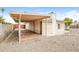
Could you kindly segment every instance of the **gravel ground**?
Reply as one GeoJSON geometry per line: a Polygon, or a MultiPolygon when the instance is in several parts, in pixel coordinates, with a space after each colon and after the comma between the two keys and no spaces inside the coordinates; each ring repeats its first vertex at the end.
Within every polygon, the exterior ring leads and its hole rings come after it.
{"type": "Polygon", "coordinates": [[[41,37],[30,40],[22,41],[19,45],[18,40],[17,34],[18,36],[17,32],[14,32],[12,36],[7,40],[6,40],[1,43],[0,44],[0,51],[3,52],[78,52],[79,50],[79,29],[71,29],[70,32],[63,34],[65,35],[60,35],[48,37],[41,37]]]}

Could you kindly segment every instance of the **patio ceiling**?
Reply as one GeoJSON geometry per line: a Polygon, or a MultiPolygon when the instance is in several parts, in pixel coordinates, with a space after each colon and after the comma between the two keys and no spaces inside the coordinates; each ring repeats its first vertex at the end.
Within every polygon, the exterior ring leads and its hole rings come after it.
{"type": "Polygon", "coordinates": [[[39,20],[47,18],[51,17],[50,16],[49,14],[41,14],[29,13],[12,13],[10,14],[11,16],[16,22],[19,21],[19,17],[21,14],[21,22],[25,22],[30,21],[39,20]]]}

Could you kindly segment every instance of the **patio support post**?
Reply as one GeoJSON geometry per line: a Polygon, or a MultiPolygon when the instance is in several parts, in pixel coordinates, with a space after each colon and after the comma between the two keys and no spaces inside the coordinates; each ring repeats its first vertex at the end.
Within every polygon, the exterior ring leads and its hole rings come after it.
{"type": "Polygon", "coordinates": [[[21,43],[21,17],[22,15],[20,13],[19,18],[19,32],[18,30],[19,34],[19,43],[21,43]]]}
{"type": "Polygon", "coordinates": [[[45,25],[45,34],[47,37],[47,17],[46,19],[45,22],[46,20],[45,25]]]}

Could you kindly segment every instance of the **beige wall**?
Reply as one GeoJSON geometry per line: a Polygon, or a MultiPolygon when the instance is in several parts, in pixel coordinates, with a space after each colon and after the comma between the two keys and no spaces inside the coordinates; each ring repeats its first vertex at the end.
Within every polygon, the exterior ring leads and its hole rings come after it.
{"type": "Polygon", "coordinates": [[[46,31],[47,27],[46,29],[46,24],[43,18],[42,25],[42,34],[44,37],[47,33],[47,29],[46,31]]]}
{"type": "Polygon", "coordinates": [[[65,31],[65,26],[64,22],[62,23],[60,23],[56,22],[56,19],[46,18],[48,19],[43,19],[42,26],[42,35],[47,36],[51,36],[59,34],[63,34],[65,31]],[[58,29],[58,24],[60,24],[60,29],[58,29]],[[49,20],[50,20],[50,21],[49,22],[49,20]],[[51,20],[52,20],[52,21],[51,22],[51,20]]]}
{"type": "Polygon", "coordinates": [[[65,24],[63,23],[57,23],[56,26],[57,30],[63,30],[61,31],[65,30],[65,24]],[[58,24],[60,24],[60,29],[58,29],[58,24]]]}
{"type": "Polygon", "coordinates": [[[34,31],[34,25],[35,27],[34,22],[27,22],[26,24],[25,22],[25,27],[26,25],[25,29],[32,31],[34,31]]]}
{"type": "Polygon", "coordinates": [[[34,22],[29,22],[29,29],[30,31],[34,31],[34,25],[35,27],[34,22]]]}
{"type": "MultiPolygon", "coordinates": [[[[42,19],[42,35],[45,36],[50,36],[62,33],[64,33],[65,26],[64,23],[59,23],[61,28],[59,30],[58,27],[58,22],[56,22],[56,15],[54,14],[50,14],[50,18],[48,18],[42,19]]],[[[29,22],[29,30],[33,31],[37,33],[40,33],[40,20],[38,20],[34,22],[29,22]]]]}
{"type": "Polygon", "coordinates": [[[53,30],[52,21],[51,20],[53,19],[47,18],[45,19],[43,19],[42,24],[42,35],[47,36],[53,35],[53,30]]]}
{"type": "Polygon", "coordinates": [[[52,27],[52,23],[41,23],[43,24],[42,27],[42,35],[47,36],[52,35],[53,34],[52,27]]]}
{"type": "Polygon", "coordinates": [[[29,23],[25,23],[25,29],[28,29],[29,31],[29,26],[30,24],[29,23]]]}
{"type": "Polygon", "coordinates": [[[39,21],[35,21],[35,31],[36,33],[40,33],[40,21],[38,20],[39,21]]]}
{"type": "MultiPolygon", "coordinates": [[[[37,21],[29,22],[28,23],[29,23],[28,28],[28,30],[33,31],[37,33],[40,33],[40,20],[37,21]]],[[[27,22],[26,25],[27,26],[27,22]]]]}
{"type": "MultiPolygon", "coordinates": [[[[64,23],[59,23],[57,22],[53,24],[53,22],[48,21],[53,19],[47,18],[45,19],[43,19],[42,22],[42,35],[45,36],[50,36],[59,34],[64,33],[65,29],[65,27],[64,23]],[[60,24],[60,29],[58,29],[58,24],[60,24]],[[53,26],[54,26],[54,27],[53,28],[53,26]],[[55,32],[54,33],[54,31],[55,31],[55,32]]],[[[33,31],[37,33],[40,33],[40,20],[33,22],[29,22],[29,30],[33,31]]]]}
{"type": "Polygon", "coordinates": [[[43,28],[41,29],[43,30],[43,34],[41,35],[50,36],[57,34],[56,33],[56,15],[54,14],[50,14],[50,18],[43,19],[43,24],[42,22],[43,26],[42,24],[43,28]]]}
{"type": "Polygon", "coordinates": [[[57,30],[56,34],[63,34],[65,31],[65,24],[63,23],[58,23],[57,21],[56,28],[57,29],[56,32],[57,30]],[[60,24],[60,29],[58,29],[58,24],[60,24]]]}

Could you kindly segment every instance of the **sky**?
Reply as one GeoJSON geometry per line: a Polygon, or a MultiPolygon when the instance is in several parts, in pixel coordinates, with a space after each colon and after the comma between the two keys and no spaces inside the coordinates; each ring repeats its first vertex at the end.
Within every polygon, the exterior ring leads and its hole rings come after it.
{"type": "MultiPolygon", "coordinates": [[[[75,20],[79,21],[79,7],[3,7],[5,10],[3,15],[4,19],[7,19],[5,20],[6,22],[15,23],[13,19],[10,17],[10,13],[13,12],[24,12],[37,13],[42,13],[46,14],[52,12],[56,13],[56,19],[58,20],[62,20],[66,17],[72,18],[74,22],[75,20]]],[[[2,15],[1,11],[0,10],[0,15],[2,15]]]]}

